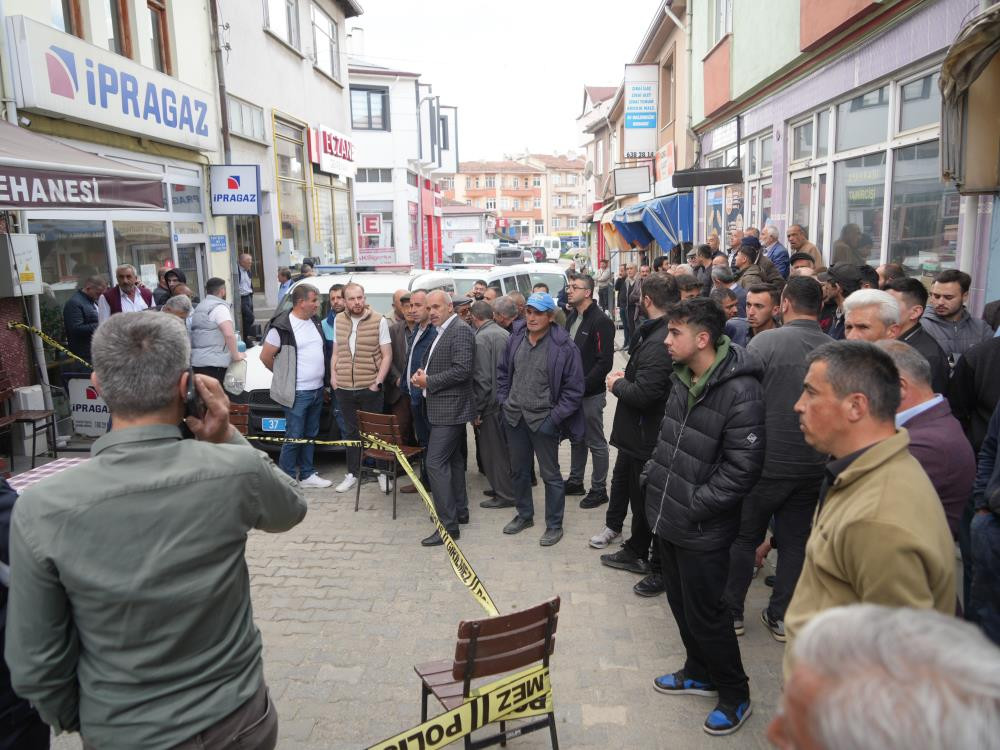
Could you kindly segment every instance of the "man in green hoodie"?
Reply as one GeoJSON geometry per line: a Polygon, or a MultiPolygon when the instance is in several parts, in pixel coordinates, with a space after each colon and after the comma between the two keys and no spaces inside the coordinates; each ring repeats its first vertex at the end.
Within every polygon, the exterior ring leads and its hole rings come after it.
{"type": "Polygon", "coordinates": [[[681,302],[667,313],[668,331],[665,343],[674,364],[673,382],[655,449],[643,472],[646,516],[656,536],[668,602],[687,652],[682,668],[654,679],[654,688],[665,694],[691,694],[718,697],[717,707],[708,714],[703,729],[712,736],[735,732],[750,714],[749,687],[732,621],[724,600],[730,548],[738,533],[743,495],[759,479],[764,457],[765,415],[760,364],[723,334],[725,315],[718,304],[702,297],[681,302]]]}

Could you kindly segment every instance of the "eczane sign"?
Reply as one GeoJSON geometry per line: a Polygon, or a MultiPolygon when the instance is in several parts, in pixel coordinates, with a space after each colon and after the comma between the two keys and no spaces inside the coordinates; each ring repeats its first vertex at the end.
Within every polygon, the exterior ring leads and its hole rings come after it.
{"type": "Polygon", "coordinates": [[[168,76],[24,16],[11,16],[7,21],[13,48],[13,71],[15,94],[18,107],[169,143],[201,150],[213,150],[217,129],[213,95],[168,76]]]}
{"type": "Polygon", "coordinates": [[[317,165],[322,172],[329,174],[335,174],[343,178],[354,177],[356,173],[355,158],[355,147],[353,141],[347,136],[333,129],[320,125],[318,128],[309,128],[309,152],[311,162],[317,165]]]}

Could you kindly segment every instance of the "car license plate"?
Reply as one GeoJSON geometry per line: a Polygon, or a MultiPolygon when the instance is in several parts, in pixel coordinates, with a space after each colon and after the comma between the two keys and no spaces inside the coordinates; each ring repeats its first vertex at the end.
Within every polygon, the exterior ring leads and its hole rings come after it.
{"type": "Polygon", "coordinates": [[[284,432],[286,429],[286,418],[262,418],[262,430],[268,432],[284,432]]]}

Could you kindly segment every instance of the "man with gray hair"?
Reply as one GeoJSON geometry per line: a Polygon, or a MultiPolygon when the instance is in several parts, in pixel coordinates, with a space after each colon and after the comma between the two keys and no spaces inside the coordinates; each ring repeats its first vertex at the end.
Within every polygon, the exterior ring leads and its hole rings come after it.
{"type": "Polygon", "coordinates": [[[787,279],[789,272],[790,263],[788,251],[780,244],[780,234],[777,228],[773,224],[768,224],[761,232],[760,240],[762,247],[762,255],[771,261],[783,277],[787,279]]]}
{"type": "Polygon", "coordinates": [[[817,750],[936,750],[940,748],[994,748],[1000,735],[1000,652],[974,626],[949,615],[925,610],[860,604],[830,609],[814,619],[802,631],[793,649],[795,665],[784,688],[778,712],[768,727],[767,736],[777,748],[813,748],[817,750]]]}
{"type": "Polygon", "coordinates": [[[508,296],[497,298],[492,304],[493,316],[494,321],[502,328],[510,334],[514,324],[518,318],[518,308],[514,301],[508,296]]]}
{"type": "Polygon", "coordinates": [[[725,264],[725,259],[718,256],[713,261],[713,267],[711,271],[711,276],[714,288],[731,290],[737,299],[737,317],[746,319],[746,306],[747,290],[737,281],[736,276],[730,267],[725,264]]]}
{"type": "Polygon", "coordinates": [[[886,291],[874,289],[860,289],[846,297],[843,304],[845,327],[845,338],[849,340],[861,340],[873,343],[885,339],[896,339],[900,332],[900,307],[895,297],[886,291]]]}
{"type": "Polygon", "coordinates": [[[107,289],[98,300],[98,319],[101,324],[115,314],[125,312],[137,312],[154,307],[153,295],[151,291],[140,284],[134,266],[127,264],[116,267],[116,285],[107,289]]]}
{"type": "Polygon", "coordinates": [[[94,333],[92,383],[110,408],[113,430],[93,443],[91,459],[26,488],[14,509],[10,545],[11,572],[5,651],[15,692],[30,701],[55,732],[80,731],[84,747],[223,747],[236,735],[246,748],[274,748],[277,734],[276,709],[267,694],[262,667],[260,634],[253,621],[245,547],[250,529],[282,532],[300,523],[307,510],[301,493],[264,453],[253,449],[229,423],[229,402],[218,382],[195,374],[194,396],[188,399],[190,343],[184,325],[171,315],[115,315],[94,333]],[[185,421],[195,440],[181,439],[180,422],[185,421]]]}
{"type": "Polygon", "coordinates": [[[953,415],[948,402],[942,394],[934,392],[931,383],[931,367],[927,359],[909,344],[896,340],[882,340],[877,345],[889,354],[899,371],[901,399],[895,419],[897,428],[906,428],[910,438],[909,451],[918,460],[934,486],[945,512],[953,538],[957,540],[960,520],[966,504],[971,495],[976,474],[976,457],[959,421],[953,415]]]}
{"type": "Polygon", "coordinates": [[[189,327],[188,320],[194,309],[190,298],[184,294],[180,294],[170,297],[161,307],[159,311],[173,315],[185,322],[185,325],[189,327]]]}
{"type": "Polygon", "coordinates": [[[791,670],[794,638],[813,617],[831,607],[862,602],[935,609],[950,615],[956,610],[954,545],[938,495],[917,460],[908,452],[908,432],[896,429],[895,418],[900,402],[900,374],[888,353],[864,341],[840,341],[826,344],[809,353],[802,394],[794,406],[807,444],[834,459],[827,463],[802,571],[784,618],[787,638],[784,669],[786,680],[791,670]]]}

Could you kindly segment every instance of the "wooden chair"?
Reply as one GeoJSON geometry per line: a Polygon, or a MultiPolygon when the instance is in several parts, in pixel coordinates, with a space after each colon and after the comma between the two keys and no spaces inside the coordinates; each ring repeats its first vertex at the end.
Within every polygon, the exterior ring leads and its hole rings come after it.
{"type": "Polygon", "coordinates": [[[11,400],[14,396],[14,390],[5,369],[0,366],[0,400],[4,405],[5,415],[0,417],[0,434],[6,434],[9,439],[9,463],[13,468],[13,441],[12,424],[30,425],[32,435],[31,468],[35,469],[37,453],[37,435],[45,432],[49,446],[49,451],[54,458],[58,458],[57,447],[57,437],[55,413],[53,410],[14,410],[11,400]]]}
{"type": "Polygon", "coordinates": [[[391,463],[392,469],[393,521],[397,518],[397,480],[400,466],[393,452],[376,447],[370,441],[366,440],[365,435],[371,435],[386,443],[398,446],[411,465],[415,457],[423,461],[424,447],[403,445],[398,423],[395,415],[358,411],[357,416],[361,441],[361,456],[359,474],[356,485],[356,501],[355,512],[359,510],[361,480],[364,473],[377,474],[377,470],[365,466],[365,459],[370,458],[376,461],[391,463]]]}
{"type": "Polygon", "coordinates": [[[249,428],[249,404],[242,404],[230,403],[229,417],[230,424],[234,426],[241,435],[247,436],[249,428]]]}
{"type": "MultiPolygon", "coordinates": [[[[471,621],[462,621],[459,625],[454,659],[437,661],[415,666],[415,671],[422,681],[421,696],[421,722],[428,719],[427,699],[432,694],[446,710],[454,709],[469,698],[473,680],[513,672],[540,662],[547,667],[553,650],[561,599],[557,596],[537,606],[511,614],[471,621]]],[[[553,750],[559,750],[554,714],[550,711],[545,716],[518,727],[511,734],[517,736],[548,727],[553,750]]],[[[497,744],[507,746],[506,720],[500,720],[500,733],[475,741],[467,734],[464,747],[476,749],[497,744]]]]}

